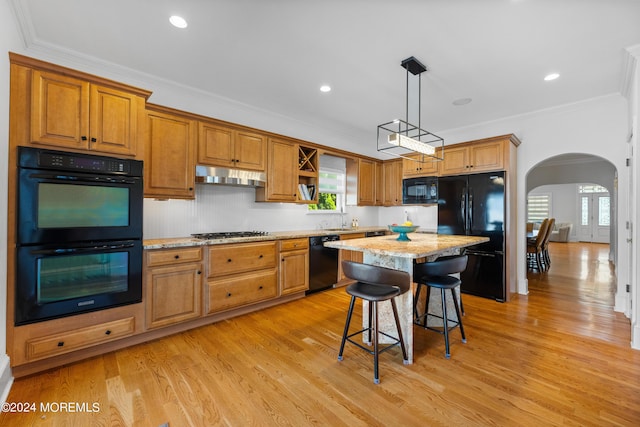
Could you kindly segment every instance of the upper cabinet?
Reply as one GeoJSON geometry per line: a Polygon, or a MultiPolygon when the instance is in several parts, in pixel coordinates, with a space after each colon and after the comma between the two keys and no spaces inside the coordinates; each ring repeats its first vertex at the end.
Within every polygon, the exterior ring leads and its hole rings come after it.
{"type": "Polygon", "coordinates": [[[439,172],[439,161],[435,160],[428,156],[417,153],[408,156],[402,159],[402,173],[403,177],[437,176],[439,172]]]}
{"type": "Polygon", "coordinates": [[[267,181],[265,187],[256,189],[256,201],[269,202],[290,202],[310,204],[317,203],[318,197],[317,185],[318,181],[318,150],[281,138],[269,138],[267,153],[267,181]]]}
{"type": "Polygon", "coordinates": [[[444,160],[441,161],[440,168],[440,175],[448,175],[467,174],[500,170],[506,169],[505,158],[510,143],[508,139],[492,138],[488,139],[453,145],[449,147],[445,146],[444,153],[444,160]]]}
{"type": "Polygon", "coordinates": [[[402,205],[402,183],[403,161],[399,160],[391,160],[383,163],[384,176],[383,205],[386,206],[397,206],[402,205]]]}
{"type": "Polygon", "coordinates": [[[151,93],[133,87],[11,53],[10,56],[12,64],[11,98],[12,110],[17,113],[12,136],[17,138],[12,142],[18,145],[31,145],[45,148],[92,152],[130,157],[142,157],[142,144],[138,139],[140,122],[143,116],[146,99],[151,93]]]}
{"type": "Polygon", "coordinates": [[[149,106],[146,116],[144,130],[145,152],[144,175],[145,197],[170,198],[181,198],[190,199],[195,197],[195,155],[197,136],[197,122],[187,116],[183,116],[167,108],[158,106],[149,106]]]}
{"type": "Polygon", "coordinates": [[[199,122],[198,154],[198,164],[204,165],[228,167],[243,169],[265,171],[265,163],[267,144],[265,135],[245,130],[236,129],[206,122],[199,122]]]}
{"type": "Polygon", "coordinates": [[[376,173],[377,169],[375,161],[371,159],[357,158],[347,159],[347,205],[372,206],[376,205],[376,186],[377,180],[376,173]]]}

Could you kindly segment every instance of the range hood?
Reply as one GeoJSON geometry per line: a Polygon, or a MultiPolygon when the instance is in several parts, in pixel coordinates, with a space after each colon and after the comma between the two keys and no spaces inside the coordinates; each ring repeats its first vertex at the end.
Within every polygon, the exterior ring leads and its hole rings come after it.
{"type": "Polygon", "coordinates": [[[196,165],[196,183],[207,184],[212,184],[233,186],[254,187],[265,187],[266,175],[264,172],[235,169],[219,167],[196,165]]]}

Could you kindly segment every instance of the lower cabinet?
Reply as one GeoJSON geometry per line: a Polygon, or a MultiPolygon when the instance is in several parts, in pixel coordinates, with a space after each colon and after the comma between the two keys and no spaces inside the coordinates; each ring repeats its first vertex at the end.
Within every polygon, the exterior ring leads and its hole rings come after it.
{"type": "Polygon", "coordinates": [[[212,314],[222,311],[278,297],[278,273],[276,241],[222,245],[209,246],[207,286],[207,309],[206,314],[212,314]]]}
{"type": "Polygon", "coordinates": [[[145,280],[146,328],[150,329],[167,326],[200,317],[202,313],[202,247],[190,247],[188,248],[167,249],[147,251],[145,259],[145,280]]]}
{"type": "Polygon", "coordinates": [[[299,239],[293,239],[283,240],[279,242],[280,248],[280,294],[284,295],[308,290],[309,286],[309,238],[301,238],[299,239]]]}
{"type": "MultiPolygon", "coordinates": [[[[353,280],[346,278],[343,272],[342,267],[342,260],[350,261],[362,263],[363,261],[363,253],[359,251],[355,251],[344,249],[339,250],[338,263],[338,281],[336,286],[342,286],[353,283],[353,280]]],[[[350,239],[363,238],[365,237],[365,233],[352,233],[350,234],[344,234],[340,236],[340,240],[346,240],[350,239]]]]}

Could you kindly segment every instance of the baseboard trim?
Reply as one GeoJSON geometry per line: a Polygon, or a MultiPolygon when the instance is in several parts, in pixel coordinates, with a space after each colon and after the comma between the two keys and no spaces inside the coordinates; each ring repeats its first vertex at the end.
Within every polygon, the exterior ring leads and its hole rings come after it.
{"type": "Polygon", "coordinates": [[[13,382],[13,377],[11,373],[10,360],[7,354],[3,354],[5,355],[0,355],[0,403],[5,403],[10,391],[13,382]]]}

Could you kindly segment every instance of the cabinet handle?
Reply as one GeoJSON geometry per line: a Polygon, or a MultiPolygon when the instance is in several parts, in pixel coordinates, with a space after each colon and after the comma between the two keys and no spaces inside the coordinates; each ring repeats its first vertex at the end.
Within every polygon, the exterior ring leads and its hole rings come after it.
{"type": "Polygon", "coordinates": [[[91,140],[91,142],[97,142],[97,139],[92,137],[91,140]]]}
{"type": "Polygon", "coordinates": [[[197,274],[200,275],[201,275],[201,271],[197,271],[197,274]]]}
{"type": "Polygon", "coordinates": [[[281,261],[284,262],[285,260],[285,258],[282,258],[281,261]]]}
{"type": "Polygon", "coordinates": [[[261,290],[263,289],[263,287],[261,284],[258,289],[261,290]]]}
{"type": "Polygon", "coordinates": [[[227,261],[228,263],[232,262],[232,259],[228,259],[227,261]]]}
{"type": "Polygon", "coordinates": [[[60,347],[64,346],[64,341],[59,341],[61,342],[58,342],[57,346],[60,347]]]}
{"type": "Polygon", "coordinates": [[[111,330],[106,330],[105,333],[105,335],[110,335],[111,334],[111,330]]]}
{"type": "Polygon", "coordinates": [[[179,255],[175,255],[174,257],[175,259],[179,259],[181,257],[179,255]]]}
{"type": "Polygon", "coordinates": [[[232,295],[229,291],[226,296],[228,297],[232,297],[230,296],[232,295]]]}
{"type": "Polygon", "coordinates": [[[81,140],[84,141],[88,140],[87,139],[87,137],[85,136],[81,136],[81,140]]]}
{"type": "Polygon", "coordinates": [[[263,257],[262,253],[260,256],[259,254],[259,259],[262,259],[263,257]]]}
{"type": "Polygon", "coordinates": [[[193,187],[189,187],[188,190],[189,191],[193,191],[193,187]]]}

